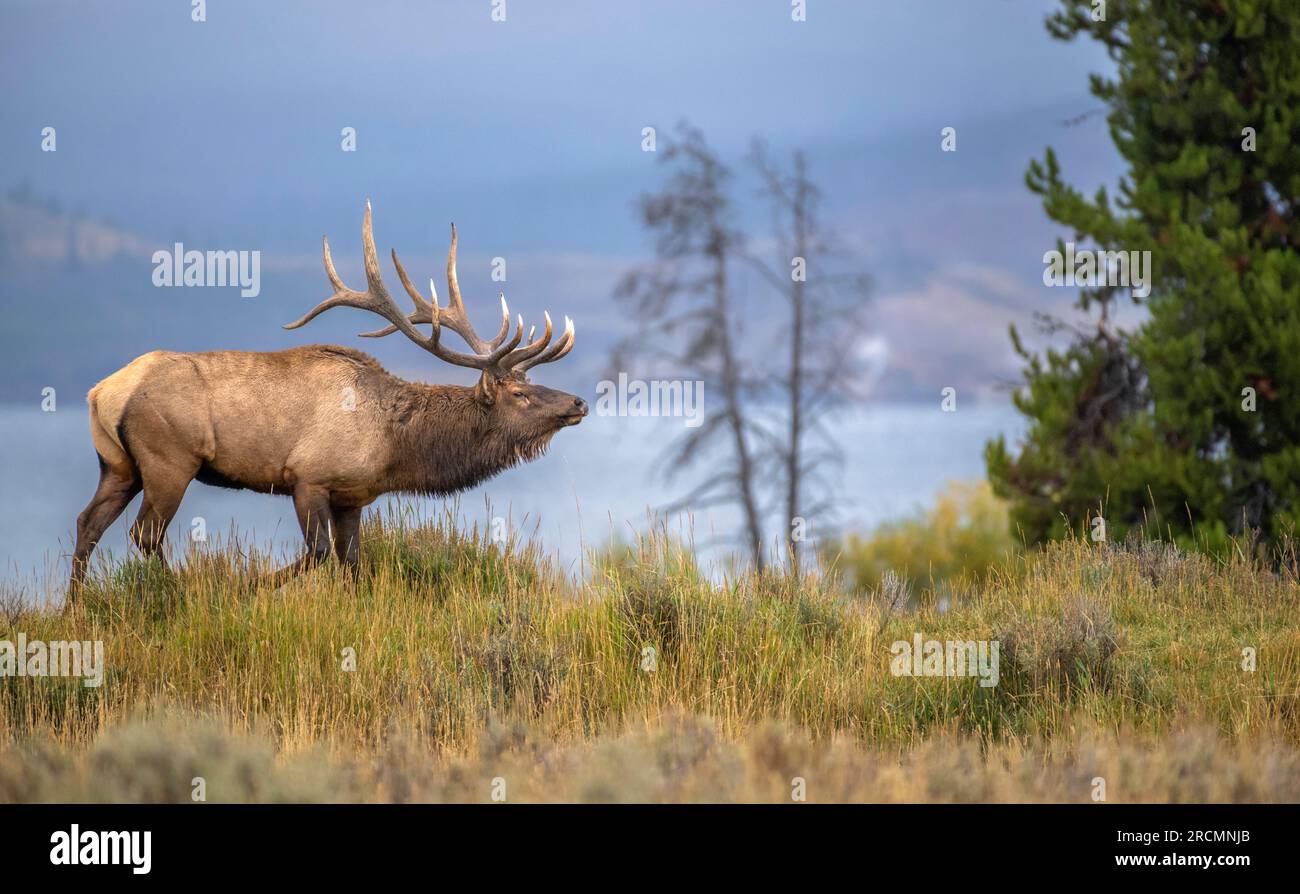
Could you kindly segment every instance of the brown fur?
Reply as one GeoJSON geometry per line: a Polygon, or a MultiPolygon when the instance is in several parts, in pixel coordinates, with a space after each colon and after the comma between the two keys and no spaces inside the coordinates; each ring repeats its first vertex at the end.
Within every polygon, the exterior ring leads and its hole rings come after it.
{"type": "Polygon", "coordinates": [[[91,439],[100,458],[101,476],[97,492],[78,519],[70,592],[75,594],[97,541],[141,489],[145,497],[130,536],[146,556],[157,552],[190,481],[292,496],[308,549],[303,559],[278,573],[281,580],[327,557],[331,546],[348,568],[356,565],[361,510],[383,493],[398,492],[444,495],[475,486],[507,468],[542,454],[557,430],[580,421],[587,407],[580,398],[528,382],[522,373],[500,375],[488,370],[475,387],[413,383],[392,376],[369,355],[340,346],[316,345],[269,353],[226,351],[203,353],[151,352],[98,383],[89,393],[91,439]]]}

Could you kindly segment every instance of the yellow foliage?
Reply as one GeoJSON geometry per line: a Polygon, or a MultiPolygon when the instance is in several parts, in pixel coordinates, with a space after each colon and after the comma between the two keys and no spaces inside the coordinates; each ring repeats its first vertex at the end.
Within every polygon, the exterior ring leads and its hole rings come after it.
{"type": "Polygon", "coordinates": [[[857,590],[875,589],[888,570],[925,588],[983,581],[994,568],[1005,567],[1020,550],[1010,533],[1007,506],[994,495],[987,482],[950,482],[930,508],[911,518],[885,524],[868,535],[850,534],[842,543],[834,544],[826,557],[842,569],[848,582],[857,590]]]}

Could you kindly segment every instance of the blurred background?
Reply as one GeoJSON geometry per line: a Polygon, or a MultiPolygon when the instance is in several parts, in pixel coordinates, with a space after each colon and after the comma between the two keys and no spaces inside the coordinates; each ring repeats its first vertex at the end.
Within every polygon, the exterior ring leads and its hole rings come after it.
{"type": "MultiPolygon", "coordinates": [[[[818,220],[836,270],[859,277],[833,297],[854,319],[841,374],[853,384],[821,417],[829,453],[806,523],[811,546],[919,511],[953,482],[983,477],[985,441],[1003,434],[1014,444],[1025,425],[1008,398],[1022,367],[1006,331],[1039,311],[1070,315],[1074,294],[1044,286],[1042,256],[1062,233],[1024,183],[1027,162],[1049,145],[1085,195],[1123,172],[1087,74],[1114,70],[1100,44],[1053,41],[1042,23],[1055,4],[1042,1],[811,2],[805,21],[792,21],[790,3],[508,2],[501,22],[492,3],[212,2],[199,23],[186,2],[7,2],[0,4],[0,261],[0,365],[0,557],[7,582],[37,597],[64,578],[75,518],[93,492],[98,470],[86,427],[84,394],[97,381],[148,350],[276,349],[334,341],[369,351],[398,376],[432,382],[470,382],[467,372],[438,362],[404,341],[355,338],[375,325],[358,311],[335,311],[292,333],[281,328],[328,294],[319,240],[327,232],[344,281],[361,282],[360,215],[371,199],[380,254],[395,246],[418,284],[441,273],[451,220],[460,228],[460,281],[479,329],[490,327],[498,288],[527,319],[567,314],[577,322],[578,346],[565,361],[538,369],[536,380],[595,399],[598,382],[622,371],[645,378],[705,379],[705,413],[716,412],[715,384],[695,364],[620,359],[619,346],[649,330],[647,306],[627,277],[664,259],[642,197],[666,194],[679,161],[665,156],[693,132],[728,171],[729,223],[772,269],[783,270],[781,217],[752,154],[756,137],[773,166],[786,172],[799,152],[820,195],[818,220]],[[152,254],[179,242],[192,249],[261,251],[261,294],[244,299],[237,288],[154,288],[152,254]],[[57,151],[42,151],[42,130],[56,128],[57,151]],[[506,282],[491,279],[496,257],[507,260],[506,282]],[[942,130],[954,127],[956,151],[942,151],[942,130]],[[342,151],[343,128],[355,128],[355,151],[342,151]],[[942,409],[945,388],[955,389],[955,413],[942,409]],[[645,128],[655,128],[656,151],[645,151],[645,128]],[[41,408],[52,387],[54,412],[41,408]]],[[[730,556],[744,521],[733,499],[693,499],[709,460],[664,469],[663,454],[689,432],[680,418],[593,417],[556,437],[549,455],[461,496],[451,509],[469,525],[507,515],[577,571],[584,548],[644,529],[657,509],[711,558],[730,556]]],[[[288,553],[300,540],[288,501],[192,485],[170,535],[183,543],[193,518],[288,553]]],[[[779,378],[785,306],[756,266],[737,263],[729,291],[747,368],[779,378]]],[[[771,480],[759,478],[764,547],[779,558],[789,514],[771,480]]],[[[104,546],[121,555],[134,505],[113,528],[104,546]]],[[[759,385],[750,398],[779,416],[780,396],[759,385]]]]}

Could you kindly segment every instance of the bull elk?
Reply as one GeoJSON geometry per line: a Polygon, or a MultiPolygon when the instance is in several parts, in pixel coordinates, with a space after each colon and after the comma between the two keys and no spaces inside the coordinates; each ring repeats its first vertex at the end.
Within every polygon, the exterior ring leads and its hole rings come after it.
{"type": "Polygon", "coordinates": [[[448,305],[441,307],[431,279],[428,301],[410,281],[394,249],[391,259],[416,309],[407,315],[398,307],[382,281],[368,202],[361,230],[367,291],[349,290],[335,271],[327,236],[323,240],[323,260],[334,293],[286,329],[297,329],[332,307],[353,307],[380,315],[389,325],[363,336],[381,337],[398,332],[447,363],[482,371],[474,387],[407,382],[388,373],[375,359],[356,350],[332,345],[311,345],[275,352],[222,351],[198,353],[156,351],[142,356],[97,384],[88,394],[90,430],[101,468],[97,491],[78,519],[69,595],[74,600],[96,543],[136,494],[145,493],[130,537],[146,557],[155,554],[190,482],[290,495],[307,546],[303,557],[270,575],[276,585],[328,558],[331,546],[344,568],[356,568],[361,510],[383,494],[395,491],[442,496],[463,490],[544,452],[556,431],[579,423],[588,411],[583,398],[529,382],[528,369],[566,356],[575,344],[574,326],[567,317],[562,335],[552,344],[553,326],[548,313],[542,335],[523,344],[522,315],[510,336],[510,312],[501,295],[501,328],[490,341],[480,337],[469,322],[456,277],[457,234],[453,224],[447,263],[448,305]],[[469,354],[443,345],[444,328],[458,334],[470,348],[469,354]],[[430,336],[415,327],[431,323],[430,336]]]}

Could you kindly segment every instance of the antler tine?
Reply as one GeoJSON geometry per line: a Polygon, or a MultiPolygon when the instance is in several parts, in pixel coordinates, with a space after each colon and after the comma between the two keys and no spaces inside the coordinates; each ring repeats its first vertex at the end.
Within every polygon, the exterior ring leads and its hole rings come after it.
{"type": "Polygon", "coordinates": [[[536,341],[532,341],[532,332],[536,332],[535,326],[530,334],[529,344],[512,352],[502,361],[501,366],[505,369],[513,369],[519,366],[523,362],[535,357],[545,350],[551,339],[553,331],[553,325],[548,312],[544,312],[545,326],[542,337],[536,341]]]}
{"type": "Polygon", "coordinates": [[[576,334],[574,325],[571,319],[566,316],[564,330],[559,340],[547,350],[529,359],[524,360],[516,365],[515,369],[519,371],[525,371],[537,365],[556,361],[568,354],[572,349],[576,341],[576,334]]]}
{"type": "Polygon", "coordinates": [[[306,324],[320,314],[335,307],[345,306],[370,311],[388,320],[394,329],[400,331],[413,341],[428,349],[429,343],[415,328],[394,302],[383,283],[373,239],[371,206],[368,200],[362,228],[363,256],[368,288],[365,292],[350,289],[343,283],[334,266],[327,236],[323,237],[323,259],[328,277],[335,293],[294,323],[284,325],[285,329],[296,329],[306,324]]]}
{"type": "Polygon", "coordinates": [[[456,262],[458,243],[458,234],[454,221],[451,225],[451,237],[446,270],[447,274],[449,293],[449,307],[457,307],[463,311],[464,306],[458,283],[456,267],[456,262]]]}
{"type": "Polygon", "coordinates": [[[346,296],[350,292],[341,281],[333,265],[329,244],[328,237],[323,236],[323,253],[324,263],[328,277],[335,290],[335,294],[292,323],[284,324],[282,328],[291,330],[302,327],[320,314],[335,307],[347,304],[346,296]]]}
{"type": "MultiPolygon", "coordinates": [[[[507,303],[503,291],[499,295],[502,311],[502,322],[500,330],[490,343],[490,346],[494,349],[498,347],[505,339],[509,332],[509,312],[507,303]]],[[[530,332],[529,341],[532,337],[530,332]]]]}
{"type": "MultiPolygon", "coordinates": [[[[406,317],[411,324],[429,324],[434,322],[434,311],[437,299],[436,290],[432,290],[433,302],[428,301],[419,293],[410,280],[397,254],[396,249],[391,249],[391,256],[401,282],[417,309],[406,317]]],[[[363,337],[374,338],[384,337],[398,331],[396,326],[390,325],[383,329],[359,334],[363,337]]],[[[430,281],[431,289],[434,284],[430,281]]]]}
{"type": "Polygon", "coordinates": [[[391,253],[393,261],[401,282],[416,307],[416,313],[412,317],[418,315],[424,318],[417,321],[412,318],[411,322],[431,323],[433,313],[437,300],[436,290],[432,292],[432,301],[425,299],[411,282],[397,254],[396,250],[392,248],[391,253]]]}
{"type": "Polygon", "coordinates": [[[431,348],[438,357],[453,364],[480,369],[490,369],[496,367],[500,360],[516,347],[522,339],[523,331],[523,316],[519,316],[515,333],[512,339],[486,354],[468,354],[441,346],[439,338],[441,329],[435,325],[431,341],[431,348]]]}
{"type": "MultiPolygon", "coordinates": [[[[456,260],[458,241],[456,228],[453,222],[451,226],[451,239],[447,263],[447,275],[449,294],[449,300],[447,308],[439,308],[439,323],[446,326],[461,336],[476,354],[480,356],[490,354],[500,343],[492,344],[482,339],[473,328],[468,317],[459,287],[456,269],[456,260]]],[[[505,329],[508,331],[508,315],[505,329]]]]}

